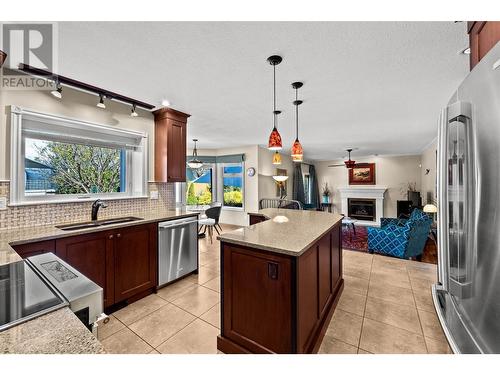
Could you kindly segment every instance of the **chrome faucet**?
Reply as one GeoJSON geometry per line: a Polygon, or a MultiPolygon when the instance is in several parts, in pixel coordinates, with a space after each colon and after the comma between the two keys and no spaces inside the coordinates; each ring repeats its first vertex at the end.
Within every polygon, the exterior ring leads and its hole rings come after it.
{"type": "Polygon", "coordinates": [[[109,207],[108,206],[106,203],[99,199],[95,200],[92,205],[91,218],[92,221],[96,221],[98,216],[98,212],[100,207],[105,208],[109,207]]]}

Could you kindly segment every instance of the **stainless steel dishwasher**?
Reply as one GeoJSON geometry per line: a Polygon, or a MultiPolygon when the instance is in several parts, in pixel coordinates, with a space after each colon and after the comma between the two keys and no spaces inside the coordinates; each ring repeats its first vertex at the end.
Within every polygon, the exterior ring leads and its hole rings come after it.
{"type": "Polygon", "coordinates": [[[161,286],[197,270],[198,266],[198,217],[187,217],[189,218],[177,219],[158,223],[158,286],[161,286]]]}

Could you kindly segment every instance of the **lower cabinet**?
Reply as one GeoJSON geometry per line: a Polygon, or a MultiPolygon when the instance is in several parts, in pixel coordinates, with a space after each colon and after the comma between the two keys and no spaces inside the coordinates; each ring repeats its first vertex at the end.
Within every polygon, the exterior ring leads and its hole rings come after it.
{"type": "Polygon", "coordinates": [[[153,289],[156,285],[157,263],[157,224],[145,224],[106,231],[68,237],[56,240],[56,255],[77,269],[104,289],[104,306],[107,307],[130,298],[137,294],[153,289]]]}
{"type": "Polygon", "coordinates": [[[104,307],[111,306],[114,302],[112,287],[108,282],[108,276],[112,274],[113,270],[113,265],[107,260],[113,253],[113,233],[106,231],[74,236],[58,239],[56,241],[56,255],[75,268],[104,289],[104,307]]]}
{"type": "Polygon", "coordinates": [[[157,263],[157,229],[156,225],[142,225],[133,227],[126,228],[115,234],[114,251],[114,295],[115,303],[129,298],[136,294],[155,287],[156,285],[157,263]]]}

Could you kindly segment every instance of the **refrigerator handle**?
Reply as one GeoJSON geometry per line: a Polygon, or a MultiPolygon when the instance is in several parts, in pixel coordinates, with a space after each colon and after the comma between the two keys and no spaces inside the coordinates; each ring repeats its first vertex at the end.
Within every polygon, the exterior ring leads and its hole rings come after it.
{"type": "Polygon", "coordinates": [[[446,207],[447,203],[447,151],[448,147],[447,143],[448,137],[448,107],[442,110],[439,120],[438,131],[437,158],[437,203],[439,208],[437,213],[438,243],[438,280],[444,290],[448,290],[448,269],[449,259],[448,236],[447,211],[446,207]]]}
{"type": "Polygon", "coordinates": [[[475,137],[472,121],[472,107],[470,103],[458,101],[442,111],[438,133],[438,196],[440,208],[438,214],[438,276],[443,289],[466,299],[471,293],[471,284],[475,260],[475,246],[471,233],[474,233],[474,214],[475,196],[474,192],[475,180],[475,137]],[[463,134],[461,156],[455,156],[455,149],[460,132],[463,134]],[[453,219],[448,211],[453,208],[453,219]],[[451,127],[454,134],[449,133],[451,127]],[[454,170],[450,176],[450,168],[454,170]],[[454,237],[450,243],[450,235],[454,237]],[[450,233],[450,226],[454,228],[450,233]],[[453,150],[453,155],[448,154],[453,150]],[[453,166],[448,165],[451,161],[453,166]],[[455,143],[450,147],[451,142],[455,143]]]}

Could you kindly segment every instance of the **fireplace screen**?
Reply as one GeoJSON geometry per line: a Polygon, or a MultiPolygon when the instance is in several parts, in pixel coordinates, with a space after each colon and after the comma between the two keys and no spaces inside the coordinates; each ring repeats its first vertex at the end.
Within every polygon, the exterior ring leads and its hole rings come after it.
{"type": "Polygon", "coordinates": [[[371,199],[349,198],[348,201],[348,216],[353,219],[369,221],[376,221],[376,199],[371,199]]]}

